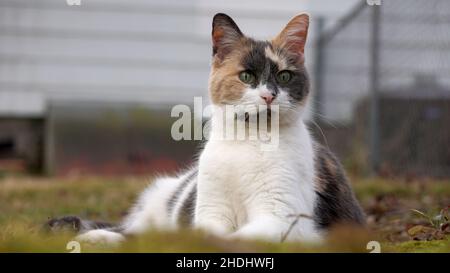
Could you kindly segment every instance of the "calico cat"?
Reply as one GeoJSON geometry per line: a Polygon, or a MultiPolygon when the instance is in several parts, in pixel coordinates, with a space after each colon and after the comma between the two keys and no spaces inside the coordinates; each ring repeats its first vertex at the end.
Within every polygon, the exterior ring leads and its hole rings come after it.
{"type": "MultiPolygon", "coordinates": [[[[221,116],[214,114],[228,105],[265,105],[272,111],[278,111],[279,121],[278,135],[279,143],[276,149],[269,151],[260,150],[257,140],[227,140],[211,137],[206,143],[196,166],[177,177],[159,178],[142,193],[136,204],[121,224],[112,228],[97,227],[93,221],[87,222],[76,217],[77,227],[90,227],[81,229],[77,239],[82,241],[114,243],[123,241],[127,235],[139,234],[152,229],[175,229],[181,226],[193,227],[227,238],[260,238],[275,241],[288,240],[319,241],[332,225],[345,222],[364,225],[365,218],[339,162],[328,149],[313,141],[303,119],[303,112],[309,93],[309,79],[305,66],[304,52],[310,17],[305,14],[296,15],[275,38],[269,41],[258,41],[244,35],[233,20],[225,14],[218,14],[213,17],[212,30],[212,66],[209,81],[209,93],[214,109],[211,120],[211,136],[218,134],[217,125],[222,123],[221,116]]],[[[64,217],[52,220],[52,226],[71,221],[64,217]]]]}

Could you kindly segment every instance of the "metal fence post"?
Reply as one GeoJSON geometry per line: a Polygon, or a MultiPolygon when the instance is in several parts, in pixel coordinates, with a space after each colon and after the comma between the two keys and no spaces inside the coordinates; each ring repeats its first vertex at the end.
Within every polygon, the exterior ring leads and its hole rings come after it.
{"type": "Polygon", "coordinates": [[[313,118],[316,122],[320,121],[323,114],[323,107],[322,103],[324,102],[323,97],[323,84],[324,70],[323,72],[324,66],[324,35],[325,35],[324,31],[324,27],[325,21],[324,17],[318,17],[316,21],[317,25],[316,29],[317,37],[316,41],[315,48],[314,85],[314,114],[313,118]]]}
{"type": "Polygon", "coordinates": [[[380,162],[380,147],[379,104],[379,66],[380,34],[380,5],[375,5],[371,7],[373,10],[372,16],[370,52],[371,52],[370,61],[370,69],[369,73],[370,83],[370,90],[371,94],[370,99],[370,164],[370,170],[372,175],[376,174],[378,170],[380,162]]]}
{"type": "Polygon", "coordinates": [[[43,167],[44,165],[44,174],[49,175],[53,175],[55,171],[55,146],[54,148],[55,143],[54,120],[54,113],[52,110],[52,103],[48,102],[47,108],[45,112],[44,121],[44,162],[43,167]]]}

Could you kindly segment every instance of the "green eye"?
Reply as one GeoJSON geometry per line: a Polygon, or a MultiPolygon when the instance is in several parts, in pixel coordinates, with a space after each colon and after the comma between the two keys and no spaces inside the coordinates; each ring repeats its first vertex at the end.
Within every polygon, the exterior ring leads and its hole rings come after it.
{"type": "Polygon", "coordinates": [[[247,84],[252,84],[254,82],[255,78],[255,77],[252,73],[245,71],[244,71],[239,74],[239,79],[243,82],[247,84]]]}
{"type": "Polygon", "coordinates": [[[285,71],[287,70],[283,71],[282,71],[277,74],[277,79],[279,83],[285,84],[289,82],[291,80],[292,76],[290,71],[285,71]]]}

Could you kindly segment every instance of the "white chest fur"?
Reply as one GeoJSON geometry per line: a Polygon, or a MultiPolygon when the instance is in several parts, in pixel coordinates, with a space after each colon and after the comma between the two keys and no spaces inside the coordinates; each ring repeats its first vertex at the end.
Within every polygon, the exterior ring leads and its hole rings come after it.
{"type": "MultiPolygon", "coordinates": [[[[299,214],[312,216],[316,197],[314,189],[314,154],[311,138],[303,122],[299,122],[288,128],[280,128],[278,148],[270,151],[263,151],[257,141],[248,141],[210,140],[206,145],[199,162],[198,193],[195,220],[196,225],[214,232],[227,233],[245,237],[263,237],[275,240],[280,239],[299,214]]],[[[316,235],[313,221],[303,217],[289,234],[288,239],[315,239],[316,235]]]]}

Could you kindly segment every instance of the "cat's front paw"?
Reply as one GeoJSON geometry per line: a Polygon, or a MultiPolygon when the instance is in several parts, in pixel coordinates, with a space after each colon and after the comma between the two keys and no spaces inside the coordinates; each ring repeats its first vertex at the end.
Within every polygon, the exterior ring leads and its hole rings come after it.
{"type": "Polygon", "coordinates": [[[250,227],[248,228],[244,228],[236,231],[228,235],[227,238],[233,240],[259,240],[275,242],[281,242],[282,240],[282,232],[270,232],[266,230],[258,228],[254,228],[250,227]]]}
{"type": "Polygon", "coordinates": [[[96,230],[92,230],[77,236],[75,239],[76,241],[94,246],[98,246],[102,247],[107,246],[117,246],[121,244],[121,243],[125,241],[125,237],[122,234],[115,232],[110,231],[106,230],[98,229],[96,230]]]}

